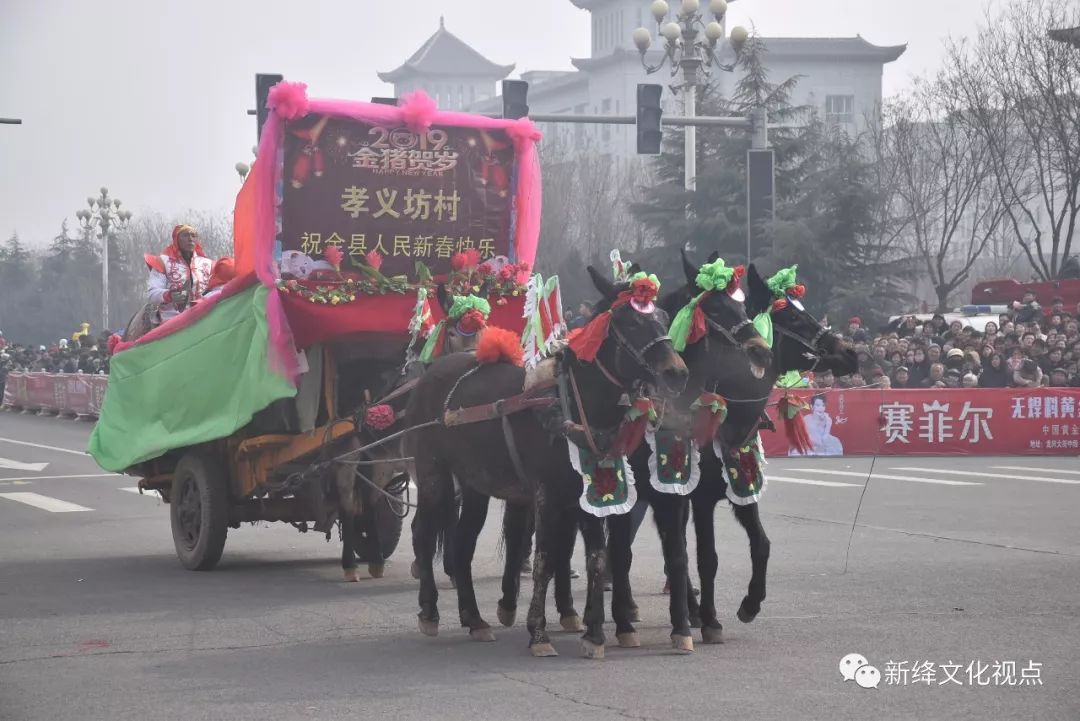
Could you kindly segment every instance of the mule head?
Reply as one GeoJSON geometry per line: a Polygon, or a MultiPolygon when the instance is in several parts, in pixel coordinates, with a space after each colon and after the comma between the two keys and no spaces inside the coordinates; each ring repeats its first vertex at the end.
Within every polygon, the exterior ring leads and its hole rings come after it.
{"type": "Polygon", "coordinates": [[[853,350],[836,334],[832,333],[807,311],[801,298],[790,294],[780,299],[776,299],[766,283],[760,276],[756,268],[751,264],[747,276],[750,292],[747,302],[747,313],[755,317],[759,313],[770,312],[774,329],[774,346],[778,354],[777,362],[779,372],[831,369],[838,375],[848,375],[858,370],[858,359],[853,350]]]}
{"type": "MultiPolygon", "coordinates": [[[[454,302],[454,297],[443,284],[439,284],[436,290],[436,297],[446,319],[446,327],[443,353],[453,353],[471,351],[476,349],[482,328],[464,327],[460,320],[454,320],[450,318],[450,312],[454,302]]],[[[482,298],[487,298],[490,290],[489,284],[486,280],[477,295],[482,298]]]]}
{"type": "MultiPolygon", "coordinates": [[[[741,287],[723,291],[706,293],[699,304],[707,323],[707,337],[713,340],[712,346],[725,346],[739,348],[745,353],[754,377],[760,379],[773,364],[772,351],[756,329],[748,316],[741,287]]],[[[695,296],[701,292],[696,282],[701,269],[693,265],[683,250],[683,262],[689,285],[682,293],[687,298],[695,296]]],[[[715,262],[719,255],[715,252],[709,256],[709,263],[715,262]]]]}
{"type": "Polygon", "coordinates": [[[596,357],[621,384],[628,386],[643,384],[653,386],[657,393],[666,397],[676,397],[684,390],[688,377],[688,371],[682,359],[675,350],[667,333],[668,314],[653,303],[646,305],[633,302],[621,302],[621,294],[630,292],[630,283],[614,284],[590,265],[587,269],[594,285],[604,300],[597,306],[596,315],[610,311],[611,315],[608,333],[596,357]]]}

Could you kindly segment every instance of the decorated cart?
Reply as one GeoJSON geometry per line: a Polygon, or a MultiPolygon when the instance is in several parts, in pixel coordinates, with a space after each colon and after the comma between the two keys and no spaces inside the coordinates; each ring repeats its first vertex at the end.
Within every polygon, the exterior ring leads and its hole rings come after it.
{"type": "MultiPolygon", "coordinates": [[[[541,188],[535,145],[540,135],[529,120],[504,120],[438,111],[430,98],[418,92],[395,106],[307,98],[305,85],[283,82],[272,90],[256,162],[235,202],[234,251],[237,275],[222,291],[138,339],[117,344],[101,415],[88,449],[103,469],[139,476],[140,489],[157,491],[170,506],[175,551],[188,569],[210,569],[219,561],[229,527],[256,521],[282,521],[328,533],[337,518],[330,480],[304,471],[361,434],[385,438],[402,429],[400,389],[406,359],[440,344],[444,308],[433,291],[443,283],[453,296],[485,295],[489,324],[521,332],[525,325],[525,288],[538,243],[541,188]]],[[[388,499],[374,516],[383,557],[389,556],[401,532],[401,504],[388,499]]],[[[386,490],[399,497],[408,477],[398,477],[386,490]]]]}

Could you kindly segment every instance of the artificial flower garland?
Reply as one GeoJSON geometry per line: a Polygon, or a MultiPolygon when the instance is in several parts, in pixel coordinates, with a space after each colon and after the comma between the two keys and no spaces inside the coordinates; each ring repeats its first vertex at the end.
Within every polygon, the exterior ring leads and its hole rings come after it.
{"type": "Polygon", "coordinates": [[[597,353],[608,335],[613,311],[622,306],[630,304],[641,313],[652,313],[655,309],[655,300],[660,290],[660,283],[656,276],[640,272],[630,278],[630,288],[619,293],[608,310],[595,316],[587,325],[570,333],[568,337],[569,348],[579,360],[590,363],[595,361],[597,353]]]}
{"type": "MultiPolygon", "coordinates": [[[[489,301],[472,294],[463,296],[453,296],[453,302],[448,312],[448,319],[456,324],[459,331],[466,335],[471,335],[483,329],[491,312],[491,307],[489,301]]],[[[430,363],[441,351],[444,342],[447,325],[447,318],[439,321],[429,334],[419,358],[422,363],[430,363]]]]}
{"type": "Polygon", "coordinates": [[[680,310],[671,324],[670,333],[676,351],[682,352],[689,345],[697,342],[707,335],[707,326],[704,312],[701,308],[701,302],[714,292],[727,292],[730,296],[737,291],[745,270],[744,266],[727,267],[722,258],[702,266],[695,280],[696,286],[702,291],[680,310]]]}

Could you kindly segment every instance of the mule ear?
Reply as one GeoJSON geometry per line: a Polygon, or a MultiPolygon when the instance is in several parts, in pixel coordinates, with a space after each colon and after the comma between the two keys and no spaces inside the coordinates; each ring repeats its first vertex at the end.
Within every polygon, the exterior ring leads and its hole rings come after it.
{"type": "Polygon", "coordinates": [[[689,285],[694,287],[699,270],[690,260],[684,247],[681,251],[682,262],[685,276],[689,285]]]}
{"type": "Polygon", "coordinates": [[[446,288],[444,284],[440,283],[437,287],[436,294],[437,299],[443,312],[444,316],[448,316],[453,302],[451,295],[446,288]]]}
{"type": "Polygon", "coordinates": [[[758,272],[754,264],[750,264],[748,268],[746,276],[749,290],[748,298],[746,303],[748,315],[752,312],[756,313],[761,312],[769,306],[771,297],[771,292],[767,285],[758,272]]]}
{"type": "Polygon", "coordinates": [[[719,259],[720,255],[718,251],[714,251],[708,256],[707,263],[713,263],[719,259]]]}
{"type": "Polygon", "coordinates": [[[586,268],[595,287],[607,301],[614,301],[617,296],[617,291],[613,283],[609,281],[591,265],[586,268]]]}
{"type": "Polygon", "coordinates": [[[632,276],[642,271],[641,266],[637,262],[633,262],[630,266],[627,271],[629,276],[632,276]]]}

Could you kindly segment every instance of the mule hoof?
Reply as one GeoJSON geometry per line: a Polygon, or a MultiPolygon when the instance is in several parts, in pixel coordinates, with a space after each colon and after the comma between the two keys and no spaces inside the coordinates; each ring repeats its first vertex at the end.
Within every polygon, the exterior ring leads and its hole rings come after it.
{"type": "Polygon", "coordinates": [[[555,657],[559,654],[551,643],[539,643],[530,646],[530,651],[534,657],[555,657]]]}
{"type": "Polygon", "coordinates": [[[581,633],[584,629],[581,617],[575,614],[562,617],[560,621],[563,631],[568,632],[581,633]]]}
{"type": "Polygon", "coordinates": [[[508,610],[499,605],[497,609],[497,616],[500,623],[505,627],[511,627],[515,624],[516,618],[516,610],[508,610]]]}
{"type": "Polygon", "coordinates": [[[737,617],[742,623],[748,624],[754,621],[758,615],[759,611],[752,612],[748,610],[744,602],[739,608],[737,612],[737,617]]]}
{"type": "Polygon", "coordinates": [[[672,648],[678,652],[684,654],[691,654],[694,650],[694,644],[691,636],[673,635],[671,638],[672,648]]]}
{"type": "Polygon", "coordinates": [[[414,560],[411,564],[410,569],[410,573],[413,579],[419,580],[420,576],[420,569],[417,561],[414,560]]]}
{"type": "Polygon", "coordinates": [[[605,659],[605,646],[602,644],[596,644],[584,639],[581,640],[584,657],[590,659],[605,659]]]}
{"type": "Polygon", "coordinates": [[[479,642],[493,642],[496,640],[495,636],[490,627],[481,628],[471,629],[469,635],[471,640],[479,642]]]}
{"type": "Polygon", "coordinates": [[[723,634],[723,630],[721,626],[717,625],[718,626],[704,626],[702,629],[702,641],[706,644],[720,644],[724,643],[723,634]]]}
{"type": "Polygon", "coordinates": [[[358,569],[354,568],[344,570],[344,582],[354,583],[359,582],[360,578],[358,569]]]}
{"type": "Polygon", "coordinates": [[[419,629],[422,634],[427,636],[434,637],[438,636],[439,625],[438,621],[431,621],[420,619],[419,622],[419,629]]]}
{"type": "Polygon", "coordinates": [[[377,579],[383,577],[385,570],[385,564],[381,563],[377,564],[373,563],[369,563],[368,568],[368,572],[371,577],[377,579]]]}
{"type": "Polygon", "coordinates": [[[622,648],[639,648],[641,645],[637,632],[628,632],[617,634],[618,645],[622,648]]]}

